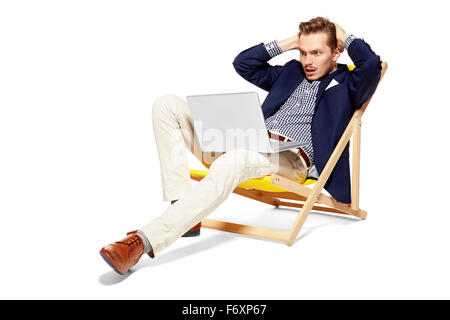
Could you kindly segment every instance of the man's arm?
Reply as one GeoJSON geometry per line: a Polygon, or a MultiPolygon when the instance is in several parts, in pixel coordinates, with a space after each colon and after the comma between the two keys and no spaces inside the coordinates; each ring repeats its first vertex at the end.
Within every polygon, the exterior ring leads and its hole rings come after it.
{"type": "Polygon", "coordinates": [[[381,62],[380,57],[373,52],[368,44],[366,44],[364,40],[356,38],[352,35],[348,36],[344,30],[336,23],[336,35],[339,49],[342,53],[345,47],[347,50],[348,54],[355,65],[355,69],[352,71],[349,83],[349,91],[352,99],[357,108],[359,108],[372,96],[376,89],[381,73],[381,62]]]}
{"type": "Polygon", "coordinates": [[[296,35],[280,41],[277,41],[278,44],[282,51],[283,52],[285,52],[291,50],[299,49],[298,44],[298,42],[299,38],[297,33],[296,35]]]}
{"type": "Polygon", "coordinates": [[[295,49],[298,44],[294,37],[297,38],[297,35],[280,41],[273,41],[266,44],[260,43],[260,44],[243,51],[233,60],[233,65],[238,74],[248,81],[264,90],[269,91],[280,74],[283,67],[278,65],[273,66],[266,62],[275,56],[280,54],[285,51],[295,49]]]}

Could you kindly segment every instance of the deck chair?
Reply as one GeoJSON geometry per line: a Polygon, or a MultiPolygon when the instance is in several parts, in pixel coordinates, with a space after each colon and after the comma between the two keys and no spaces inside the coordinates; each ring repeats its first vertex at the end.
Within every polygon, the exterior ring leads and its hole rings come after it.
{"type": "MultiPolygon", "coordinates": [[[[287,232],[209,219],[202,220],[202,227],[252,236],[260,238],[285,242],[288,246],[292,246],[295,240],[311,210],[334,213],[353,216],[363,220],[367,218],[367,212],[359,208],[360,158],[361,132],[361,118],[371,99],[371,97],[360,109],[356,110],[317,181],[308,179],[302,184],[298,183],[276,174],[269,175],[261,178],[251,179],[239,184],[233,192],[239,195],[278,207],[283,206],[301,208],[292,227],[287,232]],[[353,135],[352,148],[351,191],[351,204],[344,204],[331,197],[321,192],[347,144],[353,135]],[[311,184],[312,188],[306,186],[311,184]]],[[[190,175],[191,179],[199,181],[205,177],[208,171],[190,169],[190,175]]],[[[387,63],[383,61],[380,82],[387,69],[387,63]]],[[[349,66],[350,71],[355,66],[349,66]]]]}

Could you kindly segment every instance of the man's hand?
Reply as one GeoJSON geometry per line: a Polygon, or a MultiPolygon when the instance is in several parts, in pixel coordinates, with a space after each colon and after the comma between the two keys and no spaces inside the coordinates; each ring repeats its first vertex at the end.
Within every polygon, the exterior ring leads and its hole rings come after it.
{"type": "Polygon", "coordinates": [[[347,37],[347,35],[343,28],[339,25],[336,23],[334,23],[336,28],[336,35],[338,48],[340,52],[343,52],[345,48],[344,43],[347,37]]]}
{"type": "Polygon", "coordinates": [[[291,37],[277,42],[283,52],[290,50],[292,50],[299,49],[298,44],[298,34],[295,34],[297,35],[291,37]]]}

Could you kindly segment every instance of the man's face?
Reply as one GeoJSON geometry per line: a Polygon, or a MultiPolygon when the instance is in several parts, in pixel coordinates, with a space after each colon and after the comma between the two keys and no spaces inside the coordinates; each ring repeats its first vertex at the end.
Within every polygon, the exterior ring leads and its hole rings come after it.
{"type": "Polygon", "coordinates": [[[300,56],[300,61],[306,74],[306,78],[311,81],[319,79],[330,72],[336,70],[336,62],[340,55],[338,48],[333,53],[327,42],[329,36],[325,33],[312,33],[314,34],[301,35],[299,40],[300,56]]]}

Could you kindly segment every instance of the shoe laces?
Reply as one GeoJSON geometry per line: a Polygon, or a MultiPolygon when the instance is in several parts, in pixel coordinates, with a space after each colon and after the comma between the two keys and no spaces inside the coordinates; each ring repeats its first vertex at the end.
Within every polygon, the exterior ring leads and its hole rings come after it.
{"type": "Polygon", "coordinates": [[[131,237],[127,240],[120,243],[122,243],[127,245],[131,248],[133,248],[143,243],[141,238],[137,235],[135,235],[131,237]]]}

